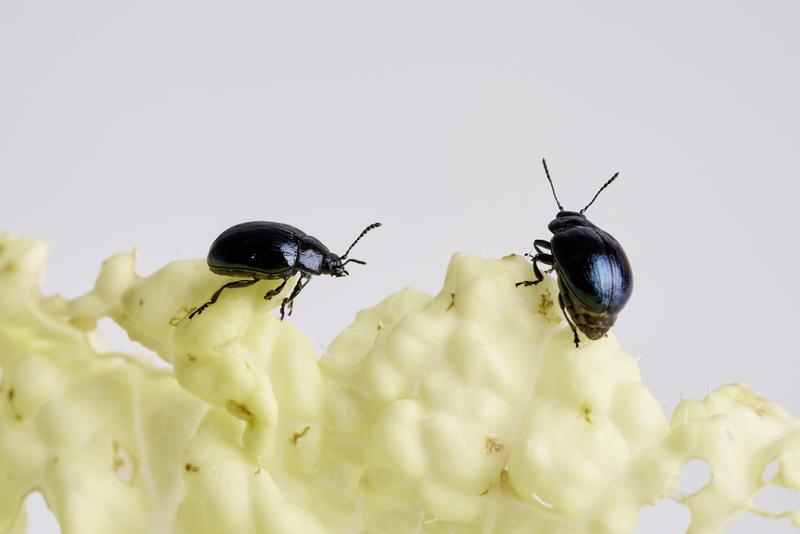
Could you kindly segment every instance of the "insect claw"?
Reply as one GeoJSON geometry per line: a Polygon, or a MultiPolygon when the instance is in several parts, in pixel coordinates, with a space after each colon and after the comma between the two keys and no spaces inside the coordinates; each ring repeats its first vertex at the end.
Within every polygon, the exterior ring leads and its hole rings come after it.
{"type": "Polygon", "coordinates": [[[189,315],[187,319],[192,320],[194,316],[201,314],[209,305],[209,303],[207,303],[192,311],[189,315]]]}

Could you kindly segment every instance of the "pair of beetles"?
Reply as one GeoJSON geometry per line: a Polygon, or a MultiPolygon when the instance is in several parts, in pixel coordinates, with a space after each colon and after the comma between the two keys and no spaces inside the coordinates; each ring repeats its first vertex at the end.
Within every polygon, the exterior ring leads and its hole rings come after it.
{"type": "MultiPolygon", "coordinates": [[[[538,264],[547,265],[558,274],[559,304],[573,333],[575,346],[579,346],[578,328],[592,341],[602,337],[613,325],[618,314],[628,301],[632,291],[632,271],[624,250],[614,237],[589,221],[584,213],[604,189],[616,179],[619,173],[614,174],[598,191],[589,203],[580,212],[566,211],[559,202],[546,162],[543,158],[544,169],[559,211],[547,227],[554,235],[550,241],[539,239],[534,241],[535,255],[526,254],[532,262],[535,279],[516,283],[518,287],[538,284],[544,278],[538,264]]],[[[291,315],[293,302],[314,275],[348,276],[347,263],[366,264],[360,260],[348,258],[350,251],[368,232],[382,225],[374,223],[365,228],[342,256],[333,253],[317,239],[290,225],[263,221],[254,221],[236,225],[224,231],[211,245],[207,259],[210,270],[217,274],[239,278],[220,287],[209,300],[189,315],[190,320],[214,303],[225,289],[247,287],[263,279],[281,279],[281,283],[263,296],[267,301],[279,294],[293,275],[300,275],[291,293],[283,299],[280,310],[282,320],[287,312],[291,315]]]]}

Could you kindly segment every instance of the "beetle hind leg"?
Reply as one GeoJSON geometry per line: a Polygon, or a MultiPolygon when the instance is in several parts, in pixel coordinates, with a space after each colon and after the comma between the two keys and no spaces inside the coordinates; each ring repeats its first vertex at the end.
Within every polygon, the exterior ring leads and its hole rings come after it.
{"type": "Polygon", "coordinates": [[[516,287],[522,286],[526,287],[531,285],[535,285],[541,282],[544,278],[544,277],[538,266],[539,262],[552,267],[554,263],[553,255],[542,253],[541,252],[532,257],[532,261],[534,273],[536,280],[523,281],[516,283],[516,287]]]}
{"type": "Polygon", "coordinates": [[[566,320],[570,327],[573,333],[574,338],[573,340],[575,344],[576,348],[578,348],[580,342],[578,334],[577,329],[566,310],[562,295],[561,296],[560,292],[558,298],[560,307],[564,315],[566,320]]]}
{"type": "Polygon", "coordinates": [[[253,278],[254,279],[237,280],[227,283],[220,287],[212,296],[209,301],[205,303],[193,311],[188,317],[190,320],[195,316],[200,314],[207,308],[216,302],[223,291],[228,288],[240,288],[247,287],[257,282],[259,279],[253,278]]]}

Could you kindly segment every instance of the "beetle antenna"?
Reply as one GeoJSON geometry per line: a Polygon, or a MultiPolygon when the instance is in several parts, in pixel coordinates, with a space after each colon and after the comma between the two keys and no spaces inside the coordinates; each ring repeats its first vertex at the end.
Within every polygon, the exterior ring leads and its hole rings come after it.
{"type": "Polygon", "coordinates": [[[351,262],[362,265],[366,265],[366,262],[361,260],[355,259],[348,259],[342,263],[343,266],[351,262]]]}
{"type": "Polygon", "coordinates": [[[564,211],[563,207],[560,203],[557,197],[551,177],[545,160],[543,157],[542,161],[546,175],[551,187],[552,192],[560,211],[564,211]]]}
{"type": "Polygon", "coordinates": [[[619,172],[617,172],[602,186],[592,199],[579,213],[583,214],[592,204],[596,200],[600,193],[618,177],[619,172]]]}
{"type": "MultiPolygon", "coordinates": [[[[340,257],[340,259],[345,260],[352,249],[368,232],[378,227],[382,226],[382,223],[377,222],[367,226],[350,246],[345,253],[345,254],[340,257]]],[[[358,262],[358,260],[349,260],[352,261],[358,262]]]]}

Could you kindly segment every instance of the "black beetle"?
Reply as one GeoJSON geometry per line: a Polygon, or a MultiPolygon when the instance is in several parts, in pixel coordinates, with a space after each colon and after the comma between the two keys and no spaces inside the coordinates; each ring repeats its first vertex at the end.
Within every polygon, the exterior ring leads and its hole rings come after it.
{"type": "Polygon", "coordinates": [[[534,285],[542,281],[543,277],[537,263],[548,265],[557,272],[559,288],[559,304],[573,332],[576,348],[580,345],[576,325],[589,339],[596,340],[603,336],[615,323],[617,316],[631,296],[633,282],[631,266],[622,247],[615,238],[589,221],[584,213],[606,187],[616,179],[619,173],[614,174],[600,189],[586,207],[579,212],[565,211],[558,200],[546,163],[543,158],[544,169],[559,210],[556,218],[549,223],[548,228],[554,235],[550,241],[539,239],[534,241],[535,255],[525,254],[532,259],[535,280],[520,282],[515,285],[524,286],[534,285]]]}
{"type": "Polygon", "coordinates": [[[324,274],[340,277],[349,275],[344,266],[351,262],[364,265],[363,260],[347,259],[348,254],[359,240],[370,230],[379,227],[381,223],[371,224],[364,230],[341,257],[333,253],[317,239],[288,224],[263,221],[253,221],[232,226],[219,235],[211,245],[207,258],[209,269],[216,274],[234,277],[249,277],[248,279],[232,281],[219,288],[208,301],[190,314],[189,319],[203,312],[207,307],[216,302],[223,290],[227,288],[240,288],[249,286],[263,279],[282,279],[281,284],[265,293],[264,299],[269,300],[281,292],[288,280],[300,272],[300,276],[291,294],[283,300],[280,310],[283,321],[287,304],[291,315],[293,301],[307,284],[312,275],[324,274]]]}

